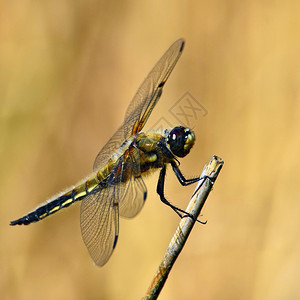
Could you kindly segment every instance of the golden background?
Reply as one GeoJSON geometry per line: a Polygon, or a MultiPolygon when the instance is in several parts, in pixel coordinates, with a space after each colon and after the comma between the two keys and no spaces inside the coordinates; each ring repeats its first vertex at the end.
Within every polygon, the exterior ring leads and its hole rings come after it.
{"type": "MultiPolygon", "coordinates": [[[[181,160],[182,171],[189,177],[200,173],[213,154],[221,156],[226,162],[202,212],[201,220],[209,220],[206,225],[196,225],[161,294],[161,299],[300,299],[299,275],[300,269],[300,195],[299,191],[300,71],[300,1],[294,1],[166,1],[51,1],[9,0],[0,2],[0,171],[1,189],[0,212],[0,299],[138,299],[143,296],[168,245],[179,219],[171,209],[162,204],[155,192],[158,173],[146,179],[149,194],[143,211],[133,220],[121,219],[119,244],[109,262],[102,269],[94,266],[82,241],[79,224],[80,205],[76,204],[39,223],[24,227],[10,227],[9,222],[25,214],[54,194],[75,183],[90,173],[97,153],[122,122],[126,108],[141,82],[167,48],[179,37],[185,38],[186,46],[182,56],[166,84],[163,95],[145,129],[162,116],[169,116],[168,110],[185,92],[189,92],[209,113],[192,120],[197,139],[190,155],[181,160]]],[[[166,190],[167,199],[185,209],[194,187],[182,187],[169,169],[166,190]]]]}

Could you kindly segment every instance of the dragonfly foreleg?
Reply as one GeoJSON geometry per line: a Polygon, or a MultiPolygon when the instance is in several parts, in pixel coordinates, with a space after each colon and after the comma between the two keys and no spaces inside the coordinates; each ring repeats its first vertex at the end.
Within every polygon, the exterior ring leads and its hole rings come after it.
{"type": "Polygon", "coordinates": [[[194,216],[187,212],[173,205],[165,198],[164,193],[164,187],[166,171],[166,166],[164,165],[161,170],[160,173],[158,182],[157,187],[157,192],[159,195],[162,202],[172,208],[176,213],[178,215],[182,218],[187,216],[192,218],[193,220],[202,224],[204,224],[207,222],[202,222],[199,220],[194,218],[194,216]]]}
{"type": "Polygon", "coordinates": [[[196,177],[198,178],[196,178],[186,179],[182,173],[181,172],[178,166],[175,161],[172,161],[171,163],[173,170],[176,175],[176,176],[181,184],[181,185],[186,186],[194,183],[198,181],[203,178],[196,177]]]}

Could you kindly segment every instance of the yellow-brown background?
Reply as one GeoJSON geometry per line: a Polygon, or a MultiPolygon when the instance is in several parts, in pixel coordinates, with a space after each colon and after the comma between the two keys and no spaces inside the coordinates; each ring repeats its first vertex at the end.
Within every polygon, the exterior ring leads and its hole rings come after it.
{"type": "MultiPolygon", "coordinates": [[[[299,1],[172,1],[126,1],[113,3],[108,1],[53,1],[7,0],[0,3],[0,171],[1,189],[0,212],[0,299],[139,299],[146,290],[178,222],[178,217],[160,202],[155,192],[156,174],[146,180],[150,195],[142,212],[133,220],[121,220],[119,245],[108,263],[104,268],[95,268],[80,237],[79,216],[80,208],[77,204],[40,223],[25,227],[10,227],[8,222],[29,211],[54,193],[76,182],[89,173],[96,154],[120,123],[131,98],[144,77],[171,43],[181,36],[187,41],[183,55],[166,85],[164,94],[149,123],[160,117],[184,92],[189,91],[209,112],[195,123],[197,142],[191,154],[181,162],[186,175],[197,175],[213,153],[221,156],[226,162],[203,212],[203,219],[209,223],[195,227],[162,292],[160,299],[299,299],[300,247],[299,139],[300,119],[300,6],[299,1]]],[[[167,182],[167,197],[181,207],[185,207],[193,188],[182,188],[170,171],[167,182]]]]}

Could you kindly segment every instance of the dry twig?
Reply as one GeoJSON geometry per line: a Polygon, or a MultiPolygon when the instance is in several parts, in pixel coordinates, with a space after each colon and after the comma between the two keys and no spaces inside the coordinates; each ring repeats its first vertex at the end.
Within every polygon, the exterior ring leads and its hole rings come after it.
{"type": "Polygon", "coordinates": [[[194,217],[186,217],[182,218],[170,243],[163,259],[156,273],[144,298],[142,299],[156,299],[162,289],[170,271],[173,265],[184,246],[187,239],[197,219],[206,200],[221,169],[223,165],[223,160],[217,156],[213,156],[208,166],[205,166],[200,178],[202,178],[199,182],[193,194],[186,211],[194,217]]]}

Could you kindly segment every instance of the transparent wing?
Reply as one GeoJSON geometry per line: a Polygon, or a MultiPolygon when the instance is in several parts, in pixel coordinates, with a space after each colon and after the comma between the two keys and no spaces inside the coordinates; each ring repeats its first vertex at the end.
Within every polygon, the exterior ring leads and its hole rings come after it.
{"type": "Polygon", "coordinates": [[[82,200],[81,207],[81,229],[83,240],[94,262],[99,266],[103,266],[109,259],[116,245],[119,233],[119,218],[118,205],[115,205],[115,201],[118,201],[118,193],[114,185],[104,189],[103,189],[97,193],[91,194],[82,200]]]}
{"type": "Polygon", "coordinates": [[[159,99],[162,93],[162,89],[165,83],[177,62],[183,50],[184,46],[184,40],[179,39],[170,46],[169,48],[156,64],[154,67],[140,86],[137,92],[129,105],[125,115],[124,126],[124,133],[126,139],[131,134],[133,135],[141,130],[145,124],[154,107],[159,99]]]}
{"type": "Polygon", "coordinates": [[[96,171],[103,167],[108,161],[114,153],[116,153],[124,141],[124,131],[123,124],[109,140],[100,151],[97,156],[94,162],[93,169],[93,171],[96,171]]]}
{"type": "Polygon", "coordinates": [[[119,210],[120,216],[127,218],[133,218],[139,213],[143,206],[145,202],[147,195],[147,189],[143,180],[141,176],[137,177],[132,176],[125,188],[124,191],[124,196],[120,202],[119,210]]]}
{"type": "Polygon", "coordinates": [[[143,206],[147,196],[147,189],[145,184],[141,176],[140,165],[139,154],[138,150],[134,147],[130,147],[130,148],[126,153],[128,157],[128,162],[123,165],[124,167],[123,174],[129,173],[129,179],[127,185],[121,185],[122,189],[120,192],[121,197],[119,207],[119,212],[121,217],[131,218],[135,216],[139,213],[143,206]]]}
{"type": "Polygon", "coordinates": [[[142,208],[145,200],[147,192],[146,187],[141,177],[140,169],[139,154],[138,150],[134,147],[130,147],[119,159],[115,165],[107,181],[107,187],[104,188],[93,194],[91,194],[82,200],[81,209],[81,229],[84,242],[92,258],[97,265],[102,266],[108,261],[116,245],[119,233],[119,211],[121,216],[130,218],[135,216],[142,208]]]}
{"type": "Polygon", "coordinates": [[[93,168],[95,171],[104,165],[114,152],[116,152],[125,140],[139,132],[144,126],[161,95],[163,87],[165,83],[177,62],[183,50],[185,40],[179,39],[170,46],[170,47],[155,65],[141,85],[128,107],[126,112],[124,121],[122,125],[98,154],[95,160],[93,168]]]}

